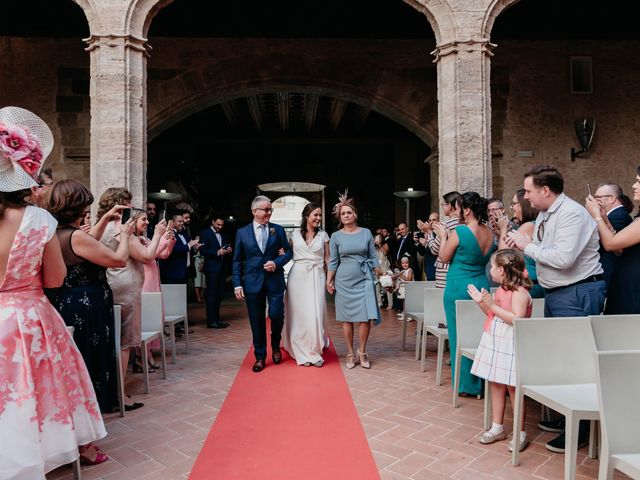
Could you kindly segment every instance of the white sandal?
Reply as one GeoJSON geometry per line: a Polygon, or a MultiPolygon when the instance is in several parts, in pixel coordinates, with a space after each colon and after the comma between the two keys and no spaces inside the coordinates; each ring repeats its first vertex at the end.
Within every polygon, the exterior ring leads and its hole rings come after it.
{"type": "Polygon", "coordinates": [[[494,434],[489,431],[485,431],[479,438],[479,443],[484,444],[491,444],[497,441],[505,440],[507,437],[505,431],[498,434],[494,434]]]}

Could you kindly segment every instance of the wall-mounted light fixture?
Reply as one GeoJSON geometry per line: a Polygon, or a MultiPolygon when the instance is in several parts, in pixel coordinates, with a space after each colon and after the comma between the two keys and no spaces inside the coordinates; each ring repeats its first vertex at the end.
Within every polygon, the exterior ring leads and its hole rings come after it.
{"type": "Polygon", "coordinates": [[[575,130],[577,138],[583,150],[577,151],[573,148],[571,148],[571,160],[575,162],[575,158],[588,151],[593,140],[596,125],[595,118],[592,117],[588,118],[583,118],[575,121],[575,130]]]}

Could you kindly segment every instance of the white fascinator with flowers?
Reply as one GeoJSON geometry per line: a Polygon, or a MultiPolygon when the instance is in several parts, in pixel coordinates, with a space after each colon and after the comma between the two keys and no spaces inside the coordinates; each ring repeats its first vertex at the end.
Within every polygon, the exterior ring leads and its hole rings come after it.
{"type": "Polygon", "coordinates": [[[11,192],[38,186],[38,177],[44,162],[51,152],[54,144],[53,134],[45,122],[35,114],[23,108],[9,106],[0,109],[0,192],[11,192]]]}

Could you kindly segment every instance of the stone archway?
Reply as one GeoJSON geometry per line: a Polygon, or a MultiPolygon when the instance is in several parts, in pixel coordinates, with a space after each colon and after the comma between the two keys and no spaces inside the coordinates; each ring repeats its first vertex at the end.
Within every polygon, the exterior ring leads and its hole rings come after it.
{"type": "Polygon", "coordinates": [[[403,126],[432,148],[437,145],[437,104],[435,78],[435,68],[422,66],[421,76],[417,75],[409,81],[390,69],[376,77],[363,78],[362,69],[371,67],[366,61],[345,71],[338,62],[330,58],[311,63],[300,61],[301,51],[285,54],[277,52],[271,55],[257,55],[250,57],[243,55],[218,61],[212,60],[209,64],[188,70],[166,81],[149,84],[148,93],[149,102],[148,133],[150,139],[188,116],[209,106],[241,97],[282,90],[294,90],[339,98],[373,110],[403,126]],[[284,69],[283,65],[293,66],[284,69]]]}

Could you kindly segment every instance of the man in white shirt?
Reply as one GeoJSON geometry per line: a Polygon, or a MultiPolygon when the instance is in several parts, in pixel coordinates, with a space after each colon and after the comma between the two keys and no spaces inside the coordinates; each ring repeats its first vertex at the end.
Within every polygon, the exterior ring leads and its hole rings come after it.
{"type": "MultiPolygon", "coordinates": [[[[532,239],[515,231],[510,232],[508,243],[521,249],[528,256],[535,259],[539,284],[545,289],[545,317],[581,316],[598,315],[603,311],[606,288],[599,252],[599,237],[596,223],[584,207],[565,195],[563,178],[558,170],[551,166],[536,166],[527,171],[524,179],[525,199],[530,202],[531,206],[540,210],[532,239]]],[[[546,444],[546,448],[557,453],[564,452],[565,441],[564,432],[546,444]]],[[[562,432],[563,424],[553,425],[542,421],[539,425],[543,430],[562,432]]],[[[588,424],[582,421],[578,444],[586,443],[588,432],[588,424]]]]}

